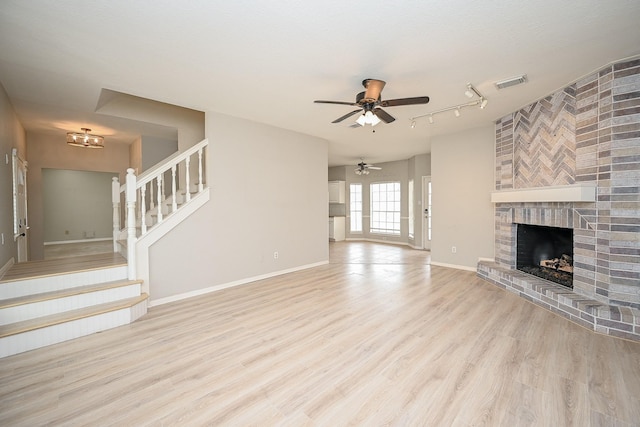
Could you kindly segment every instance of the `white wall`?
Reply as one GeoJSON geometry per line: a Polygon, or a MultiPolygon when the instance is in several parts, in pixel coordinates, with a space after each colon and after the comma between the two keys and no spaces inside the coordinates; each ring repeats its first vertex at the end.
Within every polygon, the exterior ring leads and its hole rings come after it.
{"type": "Polygon", "coordinates": [[[118,177],[117,173],[52,169],[42,169],[42,188],[44,219],[44,243],[80,240],[95,238],[113,238],[113,212],[111,196],[112,188],[112,177],[118,177]]]}
{"type": "Polygon", "coordinates": [[[215,113],[206,113],[206,136],[209,140],[207,177],[212,200],[150,248],[150,284],[151,300],[171,297],[283,271],[328,262],[328,194],[327,189],[328,171],[328,145],[325,140],[215,113]],[[272,255],[276,250],[280,255],[276,261],[272,255]]]}
{"type": "Polygon", "coordinates": [[[103,89],[100,98],[99,105],[95,112],[102,114],[150,123],[154,123],[177,129],[178,144],[180,151],[186,150],[204,139],[204,112],[193,110],[119,92],[103,89]]]}
{"type": "Polygon", "coordinates": [[[141,139],[142,161],[142,166],[141,173],[161,162],[171,155],[178,151],[178,140],[170,140],[163,138],[149,136],[143,135],[141,139]]]}
{"type": "Polygon", "coordinates": [[[12,258],[17,262],[17,249],[13,239],[13,194],[12,185],[13,180],[12,163],[12,149],[17,147],[19,155],[27,161],[26,144],[26,137],[25,132],[17,117],[4,89],[0,84],[0,233],[4,234],[4,245],[0,244],[0,269],[12,258]],[[6,160],[7,155],[9,160],[7,164],[6,160]]]}
{"type": "Polygon", "coordinates": [[[432,200],[432,240],[431,244],[432,264],[452,266],[475,270],[479,258],[493,258],[494,250],[494,213],[489,194],[494,188],[494,151],[495,129],[491,126],[453,134],[434,137],[432,141],[431,165],[433,195],[432,200]],[[455,245],[456,253],[451,252],[455,245]]]}

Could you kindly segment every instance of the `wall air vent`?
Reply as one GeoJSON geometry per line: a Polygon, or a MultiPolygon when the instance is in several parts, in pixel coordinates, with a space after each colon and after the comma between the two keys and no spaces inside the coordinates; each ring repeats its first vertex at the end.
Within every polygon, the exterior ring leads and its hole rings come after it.
{"type": "Polygon", "coordinates": [[[528,80],[527,79],[526,75],[523,75],[514,77],[498,82],[495,83],[495,86],[499,89],[503,89],[512,86],[524,83],[528,80]]]}

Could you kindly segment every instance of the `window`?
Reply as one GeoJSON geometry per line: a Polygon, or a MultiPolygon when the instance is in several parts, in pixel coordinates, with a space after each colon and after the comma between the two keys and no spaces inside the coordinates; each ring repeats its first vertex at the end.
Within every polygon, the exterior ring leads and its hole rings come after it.
{"type": "Polygon", "coordinates": [[[362,184],[350,184],[350,232],[362,233],[362,184]]]}
{"type": "Polygon", "coordinates": [[[370,232],[374,233],[400,235],[400,194],[400,182],[391,182],[389,183],[378,183],[370,185],[371,203],[370,232]]]}
{"type": "Polygon", "coordinates": [[[409,179],[408,186],[408,237],[413,240],[414,236],[414,208],[413,204],[414,194],[414,181],[409,179]]]}

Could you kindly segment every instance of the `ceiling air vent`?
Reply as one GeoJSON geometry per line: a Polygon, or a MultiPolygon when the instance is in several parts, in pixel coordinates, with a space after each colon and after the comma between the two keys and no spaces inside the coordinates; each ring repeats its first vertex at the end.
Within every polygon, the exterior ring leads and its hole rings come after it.
{"type": "Polygon", "coordinates": [[[503,89],[512,86],[524,83],[528,80],[527,79],[526,75],[522,75],[520,76],[514,77],[498,82],[495,83],[495,86],[499,89],[503,89]]]}

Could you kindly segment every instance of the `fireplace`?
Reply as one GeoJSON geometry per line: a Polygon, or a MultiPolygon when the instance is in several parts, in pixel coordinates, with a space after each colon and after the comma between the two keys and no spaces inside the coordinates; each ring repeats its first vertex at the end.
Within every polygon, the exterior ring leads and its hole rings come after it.
{"type": "Polygon", "coordinates": [[[516,253],[516,268],[522,271],[562,285],[573,290],[573,230],[568,228],[555,227],[521,224],[517,224],[516,253]]]}
{"type": "Polygon", "coordinates": [[[550,95],[496,121],[495,148],[495,191],[491,196],[495,209],[495,249],[493,261],[481,260],[478,264],[478,276],[574,322],[598,332],[640,342],[640,231],[634,221],[640,216],[638,177],[640,173],[638,134],[640,115],[630,102],[638,99],[637,93],[640,82],[640,60],[632,59],[610,64],[550,95]],[[519,224],[566,228],[566,237],[552,237],[551,241],[573,239],[572,251],[559,251],[543,258],[560,259],[551,263],[559,267],[564,252],[567,263],[573,258],[573,275],[568,287],[521,271],[524,261],[532,267],[540,262],[532,253],[519,255],[523,231],[519,224]]]}

